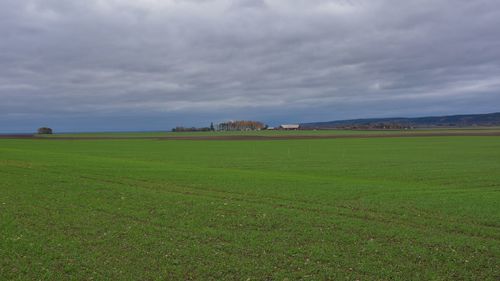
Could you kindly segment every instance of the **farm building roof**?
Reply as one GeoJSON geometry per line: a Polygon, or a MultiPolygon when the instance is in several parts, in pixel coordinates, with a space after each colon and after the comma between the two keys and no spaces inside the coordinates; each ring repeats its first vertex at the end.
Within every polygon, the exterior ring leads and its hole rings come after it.
{"type": "Polygon", "coordinates": [[[281,128],[286,129],[297,129],[301,126],[297,124],[284,124],[280,126],[281,128]]]}

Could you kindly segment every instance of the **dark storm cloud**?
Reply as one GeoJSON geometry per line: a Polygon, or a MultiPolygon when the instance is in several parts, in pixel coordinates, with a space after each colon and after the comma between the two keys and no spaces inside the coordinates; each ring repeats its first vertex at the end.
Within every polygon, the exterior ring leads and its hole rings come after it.
{"type": "Polygon", "coordinates": [[[250,118],[271,122],[294,121],[314,121],[356,117],[401,116],[498,111],[500,104],[500,2],[493,0],[462,1],[452,0],[393,1],[337,0],[256,0],[234,1],[212,0],[141,0],[127,1],[105,0],[74,1],[52,0],[5,0],[0,3],[0,127],[4,130],[34,126],[41,122],[64,123],[64,128],[78,130],[80,125],[74,127],[59,120],[75,120],[74,124],[86,124],[86,128],[117,128],[124,116],[137,120],[135,129],[167,127],[180,123],[196,124],[210,120],[250,118]],[[164,117],[165,123],[139,126],[141,119],[145,124],[164,117]]]}

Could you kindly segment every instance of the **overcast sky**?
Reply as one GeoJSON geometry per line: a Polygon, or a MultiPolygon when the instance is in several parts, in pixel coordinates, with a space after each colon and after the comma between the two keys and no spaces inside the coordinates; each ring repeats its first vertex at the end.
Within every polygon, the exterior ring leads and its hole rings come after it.
{"type": "Polygon", "coordinates": [[[465,113],[484,113],[500,111],[500,1],[492,0],[233,0],[0,0],[0,132],[32,131],[41,126],[49,126],[58,131],[147,130],[169,129],[175,125],[199,126],[230,119],[255,119],[271,124],[332,120],[365,117],[403,117],[465,113]]]}

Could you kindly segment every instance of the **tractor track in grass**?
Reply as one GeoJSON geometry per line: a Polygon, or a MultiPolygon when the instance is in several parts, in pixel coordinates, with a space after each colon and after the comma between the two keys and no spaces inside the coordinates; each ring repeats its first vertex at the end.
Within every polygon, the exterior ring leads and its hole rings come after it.
{"type": "MultiPolygon", "coordinates": [[[[191,186],[175,185],[166,185],[162,183],[158,183],[145,180],[139,180],[131,178],[111,179],[106,177],[84,176],[79,177],[83,179],[143,189],[153,190],[157,192],[181,195],[200,198],[209,198],[215,200],[240,202],[247,204],[253,204],[271,206],[277,209],[281,209],[308,213],[320,216],[334,216],[348,218],[371,223],[375,223],[389,225],[398,225],[404,227],[416,229],[423,231],[432,231],[427,227],[429,223],[437,222],[443,219],[438,214],[422,213],[424,210],[418,210],[418,216],[423,222],[413,222],[403,217],[398,212],[390,211],[381,212],[380,210],[359,206],[350,206],[345,204],[333,206],[329,204],[319,203],[314,201],[302,200],[293,200],[278,196],[271,196],[259,197],[259,196],[213,189],[202,189],[191,186]]],[[[446,233],[456,235],[460,235],[494,241],[499,241],[500,237],[496,235],[471,231],[465,231],[461,224],[474,225],[476,231],[478,227],[483,230],[496,229],[498,226],[490,226],[476,223],[463,220],[465,221],[454,221],[454,226],[450,227],[437,224],[432,227],[446,233]]]]}
{"type": "Polygon", "coordinates": [[[25,135],[21,134],[5,135],[0,135],[0,139],[19,139],[42,140],[161,140],[170,141],[181,140],[204,141],[258,141],[281,140],[300,140],[323,139],[335,139],[358,138],[394,138],[417,137],[453,137],[480,136],[484,137],[489,136],[495,137],[500,135],[500,131],[482,132],[473,131],[469,132],[444,132],[431,132],[385,133],[350,134],[315,135],[270,135],[266,136],[262,135],[222,135],[200,136],[90,136],[86,137],[72,136],[57,136],[43,137],[35,135],[25,135]]]}

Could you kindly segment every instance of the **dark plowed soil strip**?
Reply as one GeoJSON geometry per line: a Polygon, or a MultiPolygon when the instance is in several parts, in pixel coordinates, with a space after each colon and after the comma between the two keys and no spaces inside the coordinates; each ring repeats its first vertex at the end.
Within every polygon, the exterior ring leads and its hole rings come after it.
{"type": "Polygon", "coordinates": [[[1,135],[0,133],[0,139],[30,139],[34,138],[34,136],[30,134],[17,134],[1,135]]]}
{"type": "Polygon", "coordinates": [[[500,132],[459,132],[455,133],[451,132],[437,132],[435,133],[428,133],[388,134],[356,134],[334,135],[297,135],[275,136],[200,136],[162,137],[157,139],[166,140],[237,140],[257,140],[255,141],[264,140],[285,140],[330,139],[355,138],[389,138],[412,137],[426,137],[449,136],[500,136],[500,132]]]}
{"type": "Polygon", "coordinates": [[[179,136],[157,137],[104,137],[56,137],[41,137],[33,135],[0,135],[0,139],[25,139],[48,140],[126,140],[130,139],[143,140],[185,140],[208,141],[256,141],[279,140],[296,140],[319,139],[333,139],[356,138],[390,138],[413,137],[429,137],[452,136],[500,136],[500,131],[488,132],[479,132],[441,132],[421,133],[415,132],[409,133],[371,134],[319,135],[287,135],[265,136],[248,135],[248,136],[237,135],[231,136],[179,136]]]}

